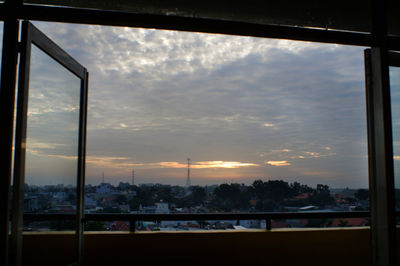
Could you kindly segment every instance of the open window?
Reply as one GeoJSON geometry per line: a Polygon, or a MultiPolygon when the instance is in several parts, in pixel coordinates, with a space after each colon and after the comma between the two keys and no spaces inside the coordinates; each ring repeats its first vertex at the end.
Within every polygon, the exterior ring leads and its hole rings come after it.
{"type": "Polygon", "coordinates": [[[374,262],[374,265],[395,265],[396,257],[396,240],[396,211],[400,208],[397,200],[399,192],[400,165],[398,161],[400,153],[400,84],[399,80],[400,74],[400,53],[388,52],[381,48],[372,48],[365,50],[365,62],[366,84],[368,127],[369,159],[369,170],[371,206],[371,242],[374,262]]]}
{"type": "MultiPolygon", "coordinates": [[[[22,233],[24,226],[23,214],[27,212],[35,214],[35,199],[24,197],[24,184],[27,179],[36,178],[38,183],[49,184],[63,184],[70,188],[67,194],[60,195],[60,206],[49,206],[49,211],[60,215],[73,213],[76,219],[69,222],[69,229],[76,231],[76,254],[67,256],[71,258],[71,262],[80,261],[83,230],[82,226],[84,181],[87,96],[88,74],[86,69],[28,21],[23,21],[22,26],[22,32],[20,46],[20,55],[16,127],[12,217],[11,244],[10,242],[11,260],[20,260],[22,249],[22,233]]],[[[46,197],[46,193],[41,196],[46,197]]]]}
{"type": "MultiPolygon", "coordinates": [[[[389,74],[390,86],[391,100],[392,118],[393,150],[394,181],[394,193],[395,223],[394,227],[399,224],[399,217],[398,213],[400,210],[400,53],[396,52],[389,52],[389,74]]],[[[400,255],[397,251],[397,263],[400,262],[400,255]]],[[[400,243],[398,236],[396,240],[396,246],[398,247],[400,243]]]]}

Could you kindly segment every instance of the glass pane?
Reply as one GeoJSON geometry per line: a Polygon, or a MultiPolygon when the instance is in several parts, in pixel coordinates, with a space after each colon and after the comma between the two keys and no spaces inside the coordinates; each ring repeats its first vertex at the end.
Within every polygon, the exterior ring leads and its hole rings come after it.
{"type": "MultiPolygon", "coordinates": [[[[0,59],[2,55],[2,51],[3,37],[3,30],[4,22],[2,21],[0,21],[0,59]]],[[[0,64],[0,71],[1,69],[1,62],[0,64]]]]}
{"type": "MultiPolygon", "coordinates": [[[[400,68],[398,67],[389,67],[391,95],[392,116],[393,138],[393,148],[394,170],[394,175],[395,197],[395,205],[396,211],[400,211],[400,68]]],[[[396,224],[399,225],[400,223],[400,218],[398,215],[396,218],[396,224]]],[[[400,261],[399,252],[397,252],[398,261],[400,261]]],[[[397,242],[399,245],[399,240],[397,237],[397,242]]]]}
{"type": "Polygon", "coordinates": [[[390,67],[390,76],[391,98],[392,113],[393,135],[393,144],[394,164],[395,186],[396,206],[396,210],[399,211],[400,209],[400,68],[396,67],[390,67]]]}
{"type": "MultiPolygon", "coordinates": [[[[369,210],[368,176],[363,48],[338,45],[195,33],[36,22],[62,47],[71,47],[75,54],[84,55],[84,63],[90,70],[94,90],[90,90],[89,104],[85,207],[86,213],[162,213],[166,214],[193,213],[285,211],[291,212],[344,211],[369,210]],[[68,38],[72,33],[76,38],[68,38]]],[[[136,230],[185,230],[233,228],[265,228],[265,221],[243,222],[229,221],[137,221],[136,230]]],[[[272,228],[292,227],[363,226],[369,223],[366,218],[356,220],[344,217],[336,219],[271,221],[272,228]]],[[[126,222],[110,221],[86,225],[87,230],[110,230],[114,228],[126,228],[126,222]]]]}
{"type": "MultiPolygon", "coordinates": [[[[80,79],[32,44],[29,97],[28,106],[27,140],[25,174],[25,188],[24,209],[25,213],[75,213],[77,196],[76,189],[78,142],[80,84],[80,79]]],[[[74,228],[73,222],[66,222],[59,226],[51,222],[43,222],[34,225],[25,224],[25,230],[46,230],[63,229],[70,230],[74,228]]]]}

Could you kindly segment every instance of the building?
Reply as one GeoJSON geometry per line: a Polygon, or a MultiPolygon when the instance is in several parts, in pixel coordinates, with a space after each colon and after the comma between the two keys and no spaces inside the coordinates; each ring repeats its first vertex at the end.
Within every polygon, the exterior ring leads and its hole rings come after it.
{"type": "Polygon", "coordinates": [[[155,208],[155,213],[161,213],[159,214],[164,213],[162,214],[170,213],[169,207],[168,203],[158,202],[159,203],[155,203],[156,209],[155,208]]]}
{"type": "Polygon", "coordinates": [[[87,196],[85,196],[85,207],[88,208],[94,208],[96,207],[98,203],[97,200],[94,199],[94,198],[87,196]]]}
{"type": "Polygon", "coordinates": [[[111,192],[112,191],[112,187],[111,184],[107,183],[101,183],[100,185],[96,187],[96,193],[99,194],[106,194],[111,192]]]}
{"type": "Polygon", "coordinates": [[[33,212],[39,209],[39,201],[37,197],[36,196],[33,196],[29,197],[25,197],[24,200],[24,211],[27,212],[33,212]]]}

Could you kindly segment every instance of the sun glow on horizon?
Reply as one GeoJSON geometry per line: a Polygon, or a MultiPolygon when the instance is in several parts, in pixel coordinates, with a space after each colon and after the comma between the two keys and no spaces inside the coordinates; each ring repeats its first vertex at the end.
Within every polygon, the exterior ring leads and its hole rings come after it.
{"type": "MultiPolygon", "coordinates": [[[[91,167],[106,168],[112,169],[121,168],[125,168],[129,169],[135,167],[145,169],[168,168],[173,168],[177,169],[182,168],[186,168],[188,167],[187,163],[183,163],[175,161],[148,162],[138,162],[129,157],[123,157],[113,156],[109,157],[95,156],[88,156],[86,161],[91,167]]],[[[191,163],[190,167],[193,169],[202,169],[221,168],[225,168],[232,169],[246,167],[253,167],[260,166],[259,164],[246,162],[232,161],[200,161],[191,163]]]]}
{"type": "MultiPolygon", "coordinates": [[[[197,162],[194,162],[190,167],[194,169],[216,168],[237,168],[244,167],[259,166],[258,164],[250,163],[246,163],[234,161],[201,161],[197,162]]],[[[166,168],[187,168],[187,164],[185,164],[177,162],[160,162],[159,165],[166,168]]]]}

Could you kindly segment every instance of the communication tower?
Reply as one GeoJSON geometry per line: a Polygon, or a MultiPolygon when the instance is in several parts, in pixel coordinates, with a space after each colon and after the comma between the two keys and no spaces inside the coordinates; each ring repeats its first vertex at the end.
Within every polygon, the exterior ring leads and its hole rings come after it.
{"type": "Polygon", "coordinates": [[[186,186],[191,186],[190,171],[190,160],[192,159],[188,158],[187,159],[187,173],[186,186]]]}

